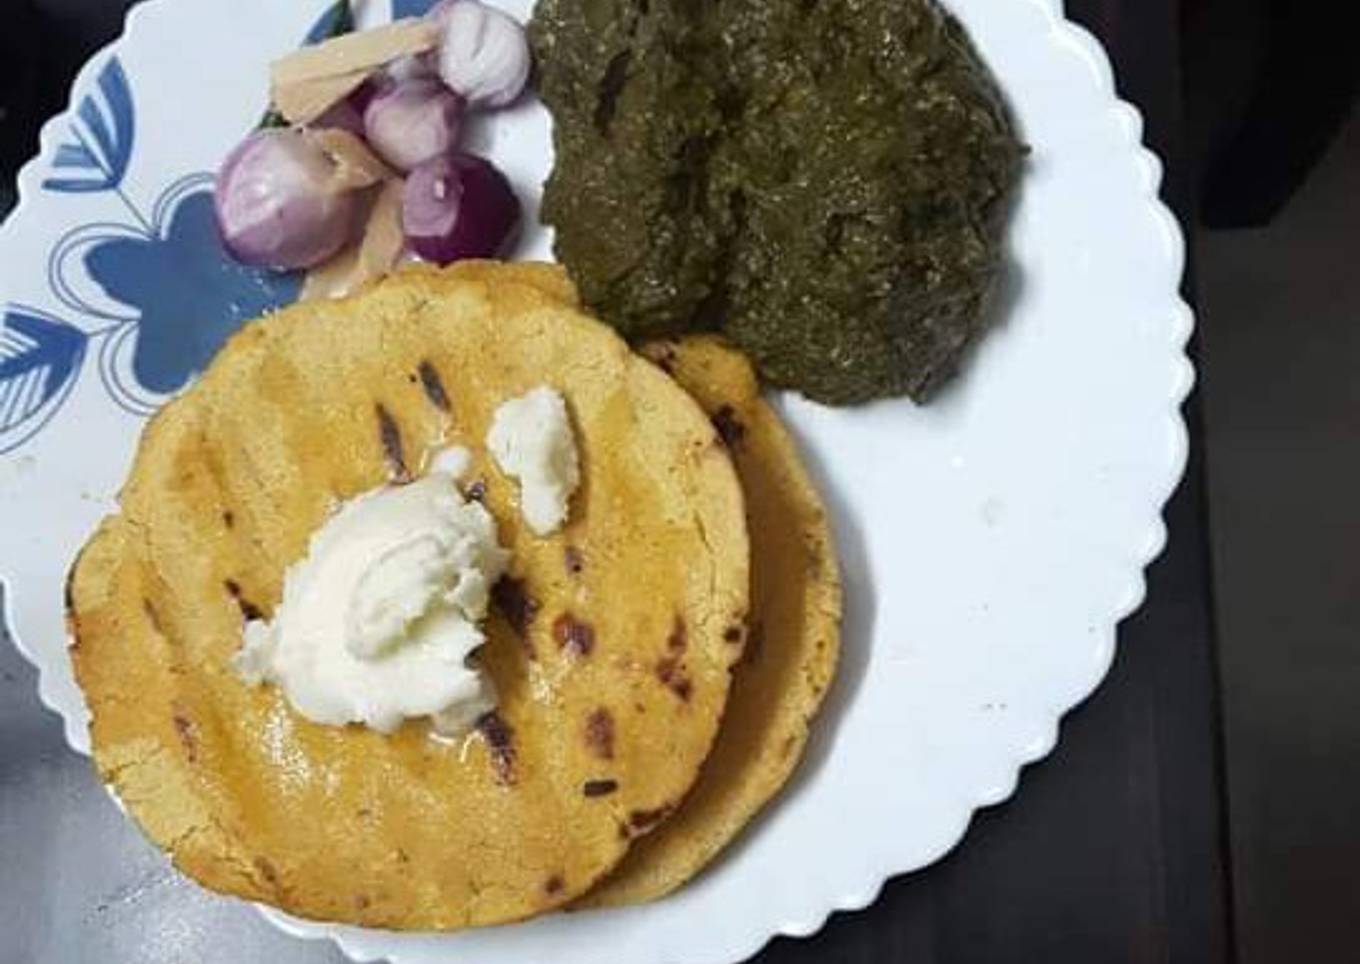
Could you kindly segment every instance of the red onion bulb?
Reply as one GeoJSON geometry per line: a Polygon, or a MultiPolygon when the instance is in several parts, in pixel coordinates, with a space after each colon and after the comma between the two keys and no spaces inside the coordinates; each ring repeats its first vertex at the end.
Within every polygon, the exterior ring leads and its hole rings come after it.
{"type": "Polygon", "coordinates": [[[438,52],[438,72],[449,88],[466,99],[470,106],[493,109],[507,106],[519,97],[529,77],[532,59],[525,31],[521,24],[501,11],[473,0],[456,0],[439,4],[430,14],[443,27],[443,36],[438,52]]]}
{"type": "Polygon", "coordinates": [[[425,53],[403,56],[388,65],[382,76],[390,82],[401,82],[420,79],[439,80],[437,57],[433,50],[425,53]]]}
{"type": "Polygon", "coordinates": [[[393,167],[405,173],[433,158],[447,154],[455,148],[462,126],[463,100],[435,79],[417,78],[391,84],[374,95],[364,111],[364,127],[369,146],[393,167]]]}
{"type": "Polygon", "coordinates": [[[283,270],[310,268],[327,260],[349,241],[355,221],[356,199],[352,191],[336,191],[331,183],[336,161],[300,131],[280,127],[254,132],[228,155],[217,177],[214,203],[223,240],[228,252],[241,263],[283,270]]]}
{"type": "Polygon", "coordinates": [[[496,257],[505,249],[519,224],[521,210],[519,201],[505,176],[487,160],[468,154],[454,153],[429,161],[411,172],[405,184],[403,200],[403,226],[409,246],[422,258],[443,265],[462,259],[496,257]]]}

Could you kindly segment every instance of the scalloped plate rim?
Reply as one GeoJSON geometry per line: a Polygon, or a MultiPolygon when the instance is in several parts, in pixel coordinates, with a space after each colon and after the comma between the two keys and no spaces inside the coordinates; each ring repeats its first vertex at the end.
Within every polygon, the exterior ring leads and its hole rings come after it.
{"type": "MultiPolygon", "coordinates": [[[[958,846],[978,809],[1003,804],[1016,790],[1022,769],[1048,755],[1055,747],[1063,717],[1091,696],[1106,676],[1116,653],[1118,624],[1142,606],[1147,591],[1145,570],[1165,549],[1167,534],[1162,512],[1183,478],[1189,454],[1188,434],[1182,407],[1195,385],[1195,369],[1185,350],[1195,325],[1193,312],[1175,288],[1170,292],[1167,305],[1176,378],[1167,398],[1166,420],[1172,449],[1161,491],[1156,494],[1151,528],[1136,566],[1129,574],[1125,603],[1110,614],[1093,645],[1091,667],[1077,691],[1046,706],[1044,729],[1011,755],[1008,778],[1001,787],[978,788],[971,802],[958,806],[956,825],[927,858],[908,866],[879,865],[852,884],[842,884],[821,910],[809,909],[802,918],[747,927],[718,957],[685,957],[687,964],[715,964],[749,959],[778,936],[804,937],[818,932],[833,913],[862,910],[874,902],[889,879],[930,866],[958,846]]],[[[1166,267],[1173,278],[1183,279],[1186,240],[1179,222],[1159,197],[1162,169],[1159,156],[1142,144],[1142,117],[1137,108],[1117,96],[1112,65],[1102,44],[1088,30],[1066,18],[1061,0],[1013,0],[1042,10],[1054,32],[1075,45],[1095,72],[1095,79],[1109,111],[1123,116],[1127,146],[1134,151],[1144,172],[1144,199],[1160,221],[1171,246],[1166,267]]],[[[57,132],[73,111],[75,92],[89,87],[89,80],[155,9],[165,5],[165,0],[147,0],[128,11],[121,34],[89,57],[74,79],[65,109],[42,124],[38,153],[18,172],[19,201],[5,221],[12,221],[40,189],[40,165],[49,157],[58,139],[57,132]]],[[[44,707],[61,718],[67,745],[84,756],[89,752],[85,721],[79,709],[65,706],[51,693],[49,670],[16,633],[11,612],[14,596],[9,579],[0,571],[0,622],[21,655],[38,671],[38,695],[44,707]]],[[[332,940],[356,963],[384,959],[359,945],[373,939],[374,931],[356,939],[344,926],[298,920],[267,906],[257,905],[263,916],[282,931],[304,940],[332,940]]]]}

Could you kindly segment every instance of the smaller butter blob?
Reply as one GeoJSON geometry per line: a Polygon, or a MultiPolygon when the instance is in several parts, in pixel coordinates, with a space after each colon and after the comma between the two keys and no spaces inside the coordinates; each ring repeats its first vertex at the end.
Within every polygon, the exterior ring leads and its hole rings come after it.
{"type": "Polygon", "coordinates": [[[332,725],[359,723],[384,733],[394,731],[406,718],[431,717],[439,733],[459,735],[496,704],[490,681],[466,660],[486,640],[480,624],[486,616],[491,588],[504,572],[511,556],[498,542],[495,521],[481,504],[463,499],[453,475],[437,472],[405,486],[384,486],[347,501],[312,535],[308,555],[286,571],[282,601],[271,622],[249,621],[234,667],[249,684],[276,683],[297,711],[315,722],[332,725]]]}
{"type": "Polygon", "coordinates": [[[576,443],[563,397],[551,387],[541,386],[522,396],[503,403],[497,410],[487,437],[487,446],[504,474],[519,479],[521,512],[531,530],[540,536],[546,536],[560,528],[567,518],[569,501],[580,480],[576,443]]]}

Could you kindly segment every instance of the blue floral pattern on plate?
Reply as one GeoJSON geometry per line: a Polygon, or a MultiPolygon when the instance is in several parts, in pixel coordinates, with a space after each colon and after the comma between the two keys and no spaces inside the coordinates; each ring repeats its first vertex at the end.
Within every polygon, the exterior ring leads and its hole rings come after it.
{"type": "Polygon", "coordinates": [[[134,414],[148,415],[204,368],[231,333],[249,319],[296,299],[300,278],[248,268],[233,261],[222,247],[213,209],[213,174],[195,173],[176,180],[161,194],[149,216],[122,190],[136,144],[136,113],[131,89],[119,58],[113,56],[98,74],[96,89],[79,100],[66,141],[59,146],[43,189],[59,194],[116,194],[130,221],[84,224],[61,236],[48,257],[48,280],[54,295],[72,314],[68,320],[24,306],[7,306],[0,332],[0,454],[15,449],[46,425],[72,390],[92,346],[97,345],[100,379],[115,402],[134,414]]]}
{"type": "Polygon", "coordinates": [[[40,310],[24,306],[12,306],[5,311],[0,329],[0,453],[16,448],[44,426],[68,395],[84,358],[89,338],[83,331],[40,310]]]}
{"type": "MultiPolygon", "coordinates": [[[[234,262],[222,247],[213,210],[213,174],[191,173],[174,181],[161,194],[150,213],[140,208],[123,188],[137,146],[136,103],[122,63],[115,55],[99,71],[94,88],[76,104],[65,141],[58,147],[42,189],[59,194],[116,196],[128,219],[83,224],[60,237],[48,257],[48,286],[69,313],[65,318],[23,305],[6,305],[0,324],[0,455],[15,450],[47,425],[70,394],[89,358],[96,358],[99,379],[111,398],[127,412],[148,416],[203,370],[230,335],[248,320],[296,300],[301,278],[247,267],[234,262]]],[[[310,44],[330,35],[336,7],[329,3],[303,39],[310,44]]],[[[392,0],[393,17],[423,16],[436,0],[392,0]]]]}
{"type": "MultiPolygon", "coordinates": [[[[299,277],[249,269],[224,256],[215,218],[211,175],[192,175],[169,187],[158,204],[155,216],[141,237],[111,236],[94,241],[83,258],[88,275],[115,301],[136,308],[137,321],[124,323],[134,328],[128,365],[136,385],[153,395],[168,395],[178,391],[211,360],[226,339],[246,321],[297,298],[299,277]]],[[[113,383],[113,393],[122,403],[127,395],[113,383]]]]}

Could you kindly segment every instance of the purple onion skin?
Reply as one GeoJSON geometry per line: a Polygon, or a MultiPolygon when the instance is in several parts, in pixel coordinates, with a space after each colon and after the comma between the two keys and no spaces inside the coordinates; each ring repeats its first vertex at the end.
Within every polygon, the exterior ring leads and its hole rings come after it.
{"type": "Polygon", "coordinates": [[[421,79],[439,80],[437,57],[433,51],[420,54],[409,55],[395,61],[388,66],[383,75],[387,82],[399,82],[421,79]]]}
{"type": "MultiPolygon", "coordinates": [[[[390,82],[383,73],[367,79],[348,96],[347,101],[359,116],[362,127],[362,118],[368,106],[377,95],[383,91],[390,82]]],[[[362,129],[356,133],[362,136],[362,129]]]]}
{"type": "Polygon", "coordinates": [[[354,192],[337,193],[327,185],[335,162],[296,129],[266,129],[252,134],[228,155],[218,175],[214,194],[216,214],[224,245],[234,259],[244,264],[284,271],[310,268],[328,260],[350,240],[355,222],[356,200],[354,192]]]}
{"type": "Polygon", "coordinates": [[[364,133],[362,116],[352,105],[349,101],[345,100],[337,103],[320,116],[310,123],[310,127],[318,129],[337,129],[346,131],[362,138],[364,133]]]}
{"type": "Polygon", "coordinates": [[[440,77],[449,88],[466,100],[470,108],[494,110],[510,106],[520,98],[530,75],[532,59],[523,25],[499,9],[474,0],[444,0],[427,13],[427,17],[440,25],[444,33],[437,57],[440,77]]]}
{"type": "Polygon", "coordinates": [[[453,151],[461,131],[464,103],[462,99],[442,85],[437,79],[416,78],[386,84],[373,95],[364,112],[364,127],[369,145],[388,163],[402,172],[408,172],[425,162],[453,151]]]}
{"type": "Polygon", "coordinates": [[[365,109],[378,91],[374,81],[368,79],[347,97],[333,105],[319,117],[310,123],[309,127],[323,129],[339,129],[347,131],[362,139],[365,135],[363,118],[365,109]]]}
{"type": "Polygon", "coordinates": [[[521,209],[519,201],[505,176],[488,161],[470,154],[455,153],[429,161],[414,170],[405,182],[403,202],[403,226],[410,248],[423,259],[443,266],[463,259],[494,258],[501,254],[512,240],[520,223],[521,209]]]}

